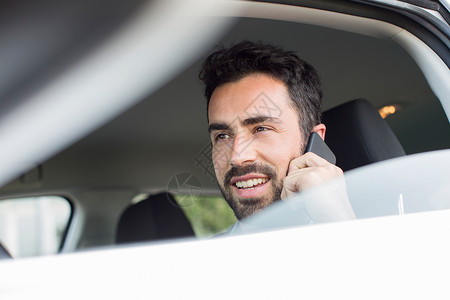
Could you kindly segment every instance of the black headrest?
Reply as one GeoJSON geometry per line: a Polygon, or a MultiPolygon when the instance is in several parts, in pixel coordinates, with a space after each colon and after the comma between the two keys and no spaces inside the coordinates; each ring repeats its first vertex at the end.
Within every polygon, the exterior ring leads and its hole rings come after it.
{"type": "Polygon", "coordinates": [[[323,123],[327,126],[325,140],[328,145],[336,156],[337,161],[336,165],[340,167],[345,171],[376,162],[405,155],[403,148],[395,135],[384,119],[382,119],[377,110],[365,99],[357,99],[323,112],[323,123]]]}
{"type": "Polygon", "coordinates": [[[179,207],[172,194],[164,192],[149,196],[148,198],[137,203],[129,206],[122,214],[119,221],[116,234],[116,243],[126,243],[147,241],[172,238],[195,236],[190,223],[181,208],[179,207]]]}

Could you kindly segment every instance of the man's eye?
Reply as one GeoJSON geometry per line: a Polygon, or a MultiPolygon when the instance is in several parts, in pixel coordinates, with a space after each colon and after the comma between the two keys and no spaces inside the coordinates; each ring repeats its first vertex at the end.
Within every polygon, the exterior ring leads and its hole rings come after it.
{"type": "Polygon", "coordinates": [[[268,131],[270,129],[266,127],[263,127],[259,126],[261,127],[256,127],[255,129],[255,133],[256,132],[268,131]]]}
{"type": "Polygon", "coordinates": [[[221,134],[217,134],[215,137],[215,141],[218,141],[230,138],[230,136],[229,135],[224,133],[219,133],[221,134]]]}

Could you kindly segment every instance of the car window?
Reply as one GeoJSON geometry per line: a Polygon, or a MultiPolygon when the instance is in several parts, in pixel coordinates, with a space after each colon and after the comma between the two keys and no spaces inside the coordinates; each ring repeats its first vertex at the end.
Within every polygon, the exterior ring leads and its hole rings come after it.
{"type": "Polygon", "coordinates": [[[65,234],[67,230],[72,213],[72,207],[69,201],[65,198],[58,196],[40,196],[38,197],[33,197],[6,199],[0,201],[0,240],[9,251],[14,258],[54,254],[58,252],[62,245],[65,234]]]}
{"type": "MultiPolygon", "coordinates": [[[[188,59],[181,58],[190,51],[180,51],[175,42],[155,43],[146,29],[143,37],[137,31],[131,35],[152,47],[146,48],[125,38],[117,39],[117,48],[107,50],[110,44],[90,55],[78,65],[74,59],[74,70],[67,67],[67,74],[61,79],[42,82],[43,87],[48,84],[49,94],[30,91],[30,96],[23,97],[24,106],[7,116],[15,126],[2,126],[8,135],[2,137],[4,155],[0,182],[5,183],[29,167],[28,162],[42,162],[42,170],[45,174],[36,185],[24,184],[20,179],[2,187],[0,193],[2,198],[38,192],[44,194],[56,191],[70,195],[77,210],[77,221],[71,225],[71,233],[64,246],[64,253],[96,246],[106,246],[114,243],[115,228],[122,209],[127,205],[133,194],[165,189],[180,170],[197,175],[203,191],[219,194],[211,160],[203,88],[197,76],[204,58],[216,43],[228,46],[244,39],[264,41],[295,52],[318,69],[324,89],[324,110],[357,98],[366,98],[376,108],[394,104],[398,112],[385,118],[408,154],[450,147],[448,119],[442,105],[448,105],[448,89],[432,83],[441,76],[443,83],[449,77],[434,70],[440,63],[428,58],[427,53],[433,57],[434,52],[417,38],[386,22],[381,22],[351,14],[305,9],[296,10],[296,6],[271,4],[274,10],[261,5],[254,9],[248,9],[249,13],[231,13],[229,26],[208,42],[190,43],[198,32],[157,35],[175,39],[183,37],[177,45],[206,47],[188,59]],[[77,75],[79,70],[91,70],[83,76],[77,75]],[[102,59],[95,63],[96,59],[104,56],[112,61],[102,59]]],[[[197,201],[194,205],[184,205],[183,195],[177,195],[198,237],[210,236],[227,229],[237,220],[223,200],[207,199],[197,201]],[[221,208],[229,212],[221,214],[221,208]]],[[[42,233],[26,228],[22,234],[9,229],[8,233],[0,236],[0,241],[9,247],[14,256],[26,256],[56,253],[65,235],[51,234],[52,251],[36,250],[41,245],[17,247],[18,240],[28,235],[33,239],[42,233]]],[[[19,222],[12,224],[0,214],[0,233],[9,228],[26,226],[19,222]]],[[[402,194],[404,212],[409,211],[409,196],[402,194]]],[[[50,231],[64,232],[71,213],[64,226],[50,231]]],[[[397,208],[400,195],[396,194],[393,201],[397,208]]],[[[15,87],[19,91],[25,90],[19,84],[15,87]]],[[[363,202],[354,204],[365,209],[363,202]]],[[[369,204],[378,209],[375,200],[369,204]]],[[[27,205],[17,210],[29,210],[27,205]]],[[[9,211],[0,206],[0,212],[9,211]]],[[[376,185],[375,180],[366,183],[376,185]]]]}
{"type": "Polygon", "coordinates": [[[225,231],[233,225],[237,220],[233,212],[222,196],[211,196],[205,195],[195,196],[191,194],[176,194],[175,199],[184,212],[190,222],[197,237],[209,237],[225,231]]]}
{"type": "Polygon", "coordinates": [[[308,225],[319,223],[333,222],[335,220],[322,220],[318,222],[309,215],[310,208],[315,202],[319,202],[326,197],[334,196],[338,186],[345,185],[351,205],[358,219],[409,214],[438,210],[450,209],[450,168],[450,149],[411,155],[376,163],[347,172],[344,179],[334,180],[328,183],[301,193],[285,201],[280,201],[257,215],[248,218],[237,232],[238,233],[308,225]]]}

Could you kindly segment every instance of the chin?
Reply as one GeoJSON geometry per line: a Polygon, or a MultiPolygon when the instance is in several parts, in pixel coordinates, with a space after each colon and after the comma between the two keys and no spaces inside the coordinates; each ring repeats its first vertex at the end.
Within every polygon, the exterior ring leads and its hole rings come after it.
{"type": "Polygon", "coordinates": [[[282,182],[276,183],[276,181],[272,181],[270,190],[265,191],[269,195],[264,195],[257,197],[250,197],[246,198],[240,197],[230,188],[225,188],[219,184],[219,187],[223,196],[233,211],[238,220],[241,220],[257,213],[263,209],[269,206],[273,203],[281,199],[282,182]]]}
{"type": "Polygon", "coordinates": [[[266,197],[242,198],[233,197],[231,201],[226,198],[228,203],[233,210],[237,218],[240,220],[255,214],[279,200],[279,198],[271,196],[266,197]]]}

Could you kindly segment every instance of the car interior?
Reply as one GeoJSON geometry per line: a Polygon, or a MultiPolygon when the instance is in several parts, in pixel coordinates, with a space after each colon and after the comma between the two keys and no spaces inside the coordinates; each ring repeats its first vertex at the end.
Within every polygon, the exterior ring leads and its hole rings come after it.
{"type": "MultiPolygon", "coordinates": [[[[323,121],[327,128],[325,140],[337,157],[337,165],[346,171],[405,155],[450,148],[450,130],[447,116],[440,100],[445,100],[418,58],[421,54],[414,54],[407,45],[418,40],[412,28],[400,33],[400,25],[369,18],[367,14],[383,13],[381,8],[361,9],[361,17],[356,12],[360,4],[354,3],[349,13],[301,6],[254,1],[244,3],[242,10],[216,12],[212,18],[227,19],[228,24],[221,34],[216,36],[182,71],[117,116],[43,161],[36,161],[33,168],[25,170],[0,188],[0,204],[5,204],[0,211],[0,258],[33,256],[71,252],[102,247],[199,236],[191,220],[183,211],[183,204],[180,199],[186,196],[212,197],[210,201],[224,201],[217,186],[210,157],[210,143],[207,129],[206,102],[198,75],[204,58],[220,45],[229,46],[243,40],[261,41],[294,51],[318,70],[323,88],[323,121]],[[41,213],[50,207],[43,202],[13,217],[8,217],[9,208],[26,198],[42,198],[56,196],[64,200],[67,212],[63,219],[43,217],[31,225],[21,214],[41,213]],[[22,251],[15,249],[31,247],[32,242],[13,238],[20,230],[6,230],[7,226],[45,230],[54,223],[59,225],[53,250],[22,251]]],[[[226,225],[209,236],[225,231],[235,221],[231,219],[226,225]]],[[[99,89],[109,89],[106,81],[99,89]]],[[[42,249],[41,241],[33,241],[42,249]]],[[[385,12],[387,19],[394,12],[385,12]]]]}

